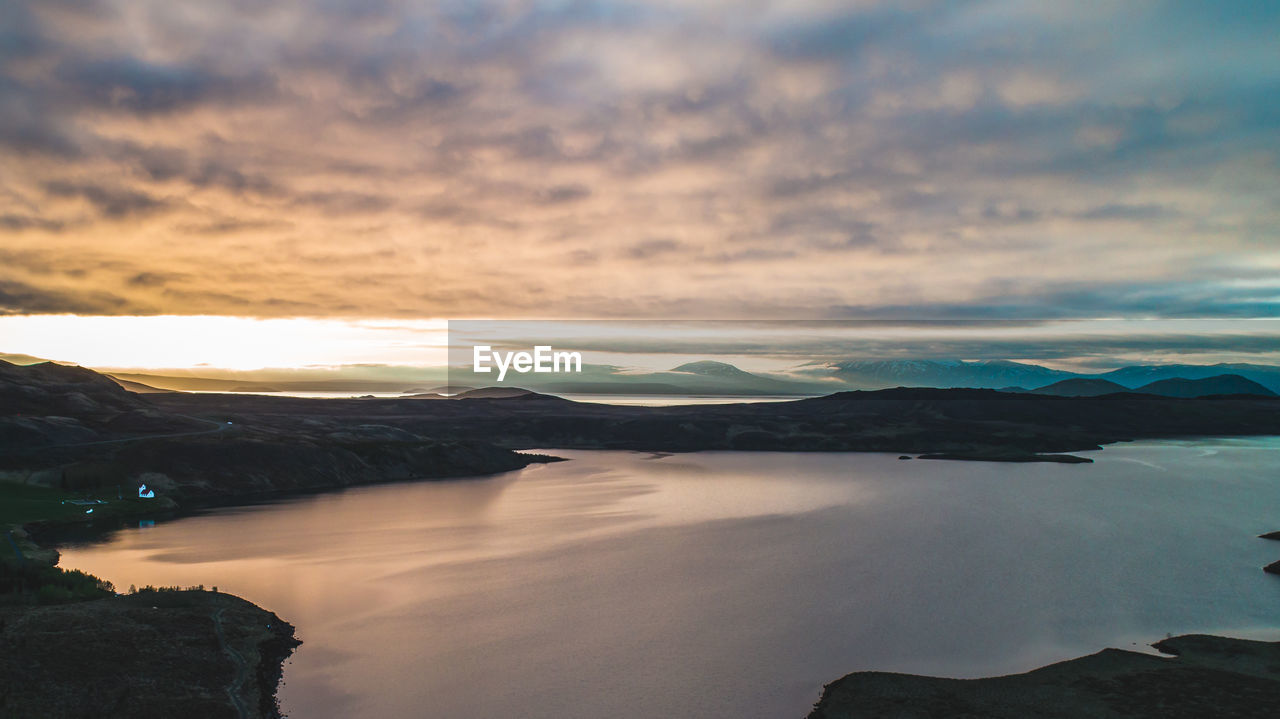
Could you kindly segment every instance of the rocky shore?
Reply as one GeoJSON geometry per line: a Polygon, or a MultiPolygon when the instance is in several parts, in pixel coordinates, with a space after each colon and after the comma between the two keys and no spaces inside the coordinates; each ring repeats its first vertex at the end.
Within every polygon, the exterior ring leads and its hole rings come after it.
{"type": "Polygon", "coordinates": [[[0,715],[12,719],[51,719],[91,717],[169,718],[179,716],[239,719],[279,717],[275,694],[283,663],[297,644],[293,627],[275,615],[235,596],[200,590],[147,590],[131,594],[54,605],[0,607],[0,715]]]}
{"type": "Polygon", "coordinates": [[[1280,642],[1263,642],[1202,635],[1187,635],[1167,639],[1152,646],[1168,657],[1111,649],[1011,676],[966,680],[874,672],[853,673],[826,686],[809,719],[893,718],[898,719],[954,719],[964,717],[999,719],[1202,719],[1206,717],[1258,717],[1274,715],[1280,701],[1280,642]]]}
{"type": "MultiPolygon", "coordinates": [[[[968,680],[880,672],[854,672],[826,686],[808,719],[892,718],[897,719],[949,719],[956,717],[999,719],[1073,719],[1080,716],[1096,719],[1199,719],[1203,717],[1270,717],[1280,711],[1280,642],[1266,642],[1205,635],[1184,635],[1152,644],[1164,657],[1109,648],[1092,655],[1057,663],[1021,674],[968,680]]],[[[1262,568],[1267,573],[1280,574],[1280,560],[1262,568]]],[[[1280,530],[1258,535],[1261,539],[1280,540],[1280,530]]]]}

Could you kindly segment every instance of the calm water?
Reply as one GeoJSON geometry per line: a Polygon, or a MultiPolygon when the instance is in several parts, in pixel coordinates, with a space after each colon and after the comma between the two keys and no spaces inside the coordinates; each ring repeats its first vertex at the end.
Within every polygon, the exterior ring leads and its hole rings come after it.
{"type": "Polygon", "coordinates": [[[287,666],[281,702],[294,719],[318,717],[803,717],[824,683],[852,670],[871,669],[968,676],[1016,671],[1102,648],[1154,641],[1169,633],[1210,630],[1264,638],[1280,625],[1280,580],[1258,569],[1280,557],[1280,545],[1253,536],[1280,527],[1280,439],[1129,444],[1094,453],[1096,464],[1079,466],[907,461],[876,454],[705,453],[668,456],[621,452],[556,452],[573,460],[482,480],[378,486],[218,512],[116,533],[104,544],[65,549],[62,563],[128,585],[215,584],[271,609],[295,624],[304,643],[287,666]]]}

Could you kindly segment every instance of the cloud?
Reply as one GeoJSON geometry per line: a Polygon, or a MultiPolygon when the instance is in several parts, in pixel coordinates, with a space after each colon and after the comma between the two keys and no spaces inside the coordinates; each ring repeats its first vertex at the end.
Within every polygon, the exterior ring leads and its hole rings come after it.
{"type": "Polygon", "coordinates": [[[540,192],[539,196],[545,204],[556,204],[570,202],[588,197],[591,193],[591,189],[581,184],[567,184],[563,185],[557,185],[540,192]]]}
{"type": "Polygon", "coordinates": [[[1094,220],[1119,220],[1148,221],[1173,218],[1180,216],[1180,212],[1175,209],[1156,204],[1129,204],[1109,203],[1104,205],[1091,208],[1076,215],[1079,219],[1094,220]]]}
{"type": "Polygon", "coordinates": [[[5,214],[0,216],[0,229],[15,231],[30,229],[39,229],[56,232],[62,230],[65,225],[62,221],[48,219],[41,217],[16,214],[5,214]]]}
{"type": "Polygon", "coordinates": [[[169,205],[168,201],[156,198],[143,192],[122,188],[90,183],[81,183],[62,181],[53,181],[45,184],[44,189],[48,195],[60,198],[80,198],[85,200],[96,209],[103,218],[117,219],[137,215],[154,213],[164,209],[169,205]]]}
{"type": "Polygon", "coordinates": [[[145,312],[145,308],[130,305],[124,298],[102,291],[83,291],[72,289],[59,290],[29,285],[25,283],[0,278],[0,313],[13,314],[54,314],[67,313],[90,314],[119,314],[132,310],[145,312]]]}
{"type": "Polygon", "coordinates": [[[631,259],[644,260],[676,252],[681,249],[680,243],[671,239],[649,239],[632,245],[626,249],[625,254],[631,259]]]}
{"type": "Polygon", "coordinates": [[[41,262],[6,268],[9,312],[76,306],[94,311],[358,316],[642,315],[686,314],[827,317],[862,313],[994,317],[1132,313],[1162,316],[1261,316],[1280,311],[1280,291],[1266,278],[1239,279],[1251,268],[1280,275],[1280,146],[1280,65],[1274,57],[1274,10],[1262,4],[1207,10],[1201,3],[1165,2],[1095,6],[988,1],[782,5],[615,0],[423,3],[290,0],[213,5],[195,14],[159,0],[50,2],[0,5],[0,220],[0,242],[41,262]],[[37,264],[77,270],[80,276],[33,271],[37,264]]]}
{"type": "Polygon", "coordinates": [[[127,280],[128,284],[137,287],[158,287],[166,285],[176,280],[181,279],[181,276],[167,275],[151,272],[143,272],[134,275],[127,280]]]}
{"type": "Polygon", "coordinates": [[[218,75],[198,66],[152,64],[131,55],[98,60],[68,59],[55,70],[54,77],[64,91],[80,102],[103,109],[110,109],[137,115],[171,112],[195,105],[205,104],[215,99],[229,99],[255,92],[257,88],[218,75]]]}

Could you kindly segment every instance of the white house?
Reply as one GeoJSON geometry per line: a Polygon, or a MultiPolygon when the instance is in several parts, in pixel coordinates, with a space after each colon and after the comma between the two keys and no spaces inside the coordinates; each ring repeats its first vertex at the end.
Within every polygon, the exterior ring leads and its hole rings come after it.
{"type": "Polygon", "coordinates": [[[153,490],[149,489],[145,483],[144,483],[139,486],[138,493],[138,498],[154,498],[155,494],[153,490]]]}

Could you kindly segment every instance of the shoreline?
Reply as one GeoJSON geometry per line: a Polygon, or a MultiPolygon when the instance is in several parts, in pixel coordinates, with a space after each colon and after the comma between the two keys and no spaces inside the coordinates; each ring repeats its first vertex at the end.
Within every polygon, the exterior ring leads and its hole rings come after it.
{"type": "MultiPolygon", "coordinates": [[[[144,520],[170,521],[225,508],[247,507],[304,497],[321,495],[365,487],[426,482],[466,481],[487,479],[523,469],[519,468],[472,475],[441,477],[392,478],[386,480],[353,484],[324,484],[311,486],[267,490],[246,494],[220,494],[197,496],[180,503],[167,497],[156,500],[151,509],[140,509],[91,517],[81,516],[58,519],[37,519],[14,526],[10,531],[24,532],[34,547],[47,552],[56,552],[59,545],[84,541],[93,542],[92,538],[82,540],[78,538],[78,529],[91,536],[104,535],[129,528],[128,523],[144,520]],[[67,539],[69,534],[77,534],[77,539],[67,539]],[[112,526],[94,526],[107,522],[112,526]]],[[[535,458],[526,465],[566,461],[565,458],[519,451],[522,455],[535,458]]]]}
{"type": "Polygon", "coordinates": [[[1262,641],[1214,635],[1186,634],[1149,644],[1161,654],[1111,648],[1014,674],[972,679],[963,679],[873,671],[854,672],[824,686],[821,695],[806,719],[849,719],[853,717],[888,716],[916,719],[943,719],[960,716],[979,716],[994,719],[1071,719],[1075,717],[1154,719],[1163,717],[1194,719],[1209,716],[1261,716],[1273,709],[1280,694],[1280,641],[1262,641]]]}
{"type": "MultiPolygon", "coordinates": [[[[861,672],[839,679],[823,688],[823,692],[814,710],[816,714],[819,709],[824,713],[809,715],[814,719],[826,719],[850,714],[840,714],[842,703],[842,697],[851,686],[860,691],[855,699],[859,701],[867,701],[868,696],[877,701],[887,697],[892,698],[892,692],[895,687],[909,687],[907,699],[913,707],[917,704],[927,705],[932,702],[946,706],[946,711],[936,714],[920,713],[904,715],[927,716],[953,716],[956,705],[947,702],[962,701],[976,701],[956,694],[949,684],[941,695],[932,684],[940,682],[965,682],[965,691],[970,691],[970,683],[994,681],[1036,675],[1034,681],[1039,682],[1043,677],[1042,670],[1068,665],[1075,673],[1075,677],[1084,681],[1108,681],[1087,673],[1095,668],[1093,658],[1104,654],[1109,662],[1117,652],[1122,655],[1153,656],[1125,650],[1104,650],[1097,654],[1071,659],[1007,677],[996,677],[984,679],[947,679],[928,677],[915,677],[904,674],[887,674],[876,672],[861,672]],[[869,681],[869,690],[862,688],[869,681]]],[[[357,484],[319,485],[267,491],[245,495],[224,494],[212,495],[204,495],[184,501],[183,506],[174,503],[173,507],[165,507],[159,517],[154,511],[156,504],[142,505],[129,500],[127,511],[112,517],[106,517],[105,513],[95,517],[77,516],[61,519],[57,521],[30,522],[23,526],[37,536],[41,544],[45,544],[45,538],[60,531],[82,527],[93,527],[91,531],[95,533],[116,531],[123,526],[94,527],[106,519],[114,523],[126,522],[139,517],[172,519],[202,512],[206,510],[264,503],[300,496],[325,494],[334,490],[347,489],[352,486],[395,484],[403,482],[438,481],[460,481],[496,475],[504,472],[494,472],[487,475],[474,475],[447,477],[394,477],[387,480],[357,484]]],[[[1146,672],[1139,660],[1134,660],[1123,656],[1120,669],[1116,669],[1116,676],[1125,677],[1124,681],[1129,682],[1129,673],[1137,672],[1142,673],[1146,672]],[[1132,661],[1139,661],[1139,664],[1132,664],[1132,661]]],[[[268,652],[264,652],[256,666],[260,673],[271,671],[271,660],[268,652]]],[[[978,461],[1011,461],[1006,457],[995,457],[995,455],[986,455],[986,457],[946,457],[953,459],[978,459],[978,461]]],[[[1234,640],[1228,637],[1188,635],[1194,637],[1204,637],[1208,641],[1235,642],[1247,642],[1253,640],[1234,640]]],[[[1159,677],[1132,679],[1143,687],[1152,682],[1165,682],[1159,677]]],[[[283,669],[282,665],[276,663],[274,670],[273,688],[277,686],[283,669]]],[[[1208,435],[1198,435],[1197,438],[1148,438],[1154,440],[1206,439],[1208,435]]],[[[555,461],[562,458],[544,457],[540,455],[536,461],[555,461]]],[[[1030,714],[1023,712],[1020,716],[1052,716],[1056,714],[1030,714]]],[[[280,664],[292,651],[292,645],[280,658],[280,664]]],[[[537,449],[543,452],[553,452],[544,448],[548,445],[540,445],[537,449]]],[[[1233,651],[1240,648],[1222,645],[1227,648],[1221,651],[1233,651]]],[[[865,450],[837,450],[837,452],[865,452],[865,450]]],[[[1194,672],[1201,672],[1205,668],[1197,666],[1193,668],[1194,672]]],[[[1038,461],[1060,461],[1060,459],[1038,459],[1038,461]]],[[[1225,439],[1235,435],[1214,435],[1225,439]]],[[[1124,699],[1121,695],[1115,695],[1106,701],[1115,700],[1117,696],[1124,699]]],[[[1041,684],[1035,684],[1037,691],[1041,691],[1041,684]]],[[[892,452],[876,452],[872,453],[896,454],[892,452]]],[[[985,690],[979,690],[979,700],[985,690]]],[[[900,701],[905,698],[900,695],[895,701],[900,701]]],[[[1178,717],[1181,714],[1161,714],[1178,717]]],[[[854,709],[863,710],[864,706],[860,705],[854,709]]],[[[1001,716],[998,712],[986,715],[1001,716]]],[[[752,452],[740,449],[735,452],[752,452]]],[[[288,640],[292,640],[292,628],[288,640]]],[[[1262,681],[1271,681],[1264,676],[1262,681]]],[[[1012,461],[1023,461],[1023,459],[1012,459],[1012,461]]],[[[1188,637],[1177,637],[1181,640],[1188,637]]],[[[926,705],[922,711],[928,710],[926,705]]],[[[1247,673],[1247,678],[1253,675],[1247,673]]],[[[1019,681],[1027,682],[1025,678],[1019,681]]],[[[57,545],[59,540],[54,540],[57,545]]]]}
{"type": "MultiPolygon", "coordinates": [[[[1222,635],[1186,634],[1147,644],[1159,654],[1107,647],[1097,652],[1036,667],[1020,673],[967,679],[866,670],[851,673],[823,686],[820,696],[806,719],[848,719],[871,716],[891,716],[906,719],[948,719],[959,716],[979,716],[991,719],[1070,719],[1081,716],[1121,719],[1199,719],[1206,716],[1262,716],[1280,700],[1280,625],[1266,630],[1275,640],[1247,639],[1222,635]]],[[[1257,535],[1262,540],[1280,540],[1280,530],[1257,535]]],[[[1278,561],[1261,568],[1268,574],[1280,574],[1278,561]]]]}
{"type": "Polygon", "coordinates": [[[300,643],[293,626],[272,612],[234,595],[197,587],[130,587],[127,593],[117,592],[111,581],[59,566],[58,549],[34,542],[24,528],[5,530],[15,556],[0,558],[0,708],[0,714],[17,717],[152,716],[188,714],[256,719],[279,719],[277,696],[285,661],[300,643]]]}
{"type": "Polygon", "coordinates": [[[233,595],[200,589],[144,589],[133,593],[88,600],[44,605],[0,606],[0,714],[17,717],[144,716],[195,716],[276,719],[281,716],[276,697],[284,662],[300,643],[293,626],[269,611],[233,595]]]}
{"type": "MultiPolygon", "coordinates": [[[[873,677],[874,683],[869,695],[878,696],[887,691],[878,685],[887,681],[891,688],[900,684],[904,686],[915,679],[925,683],[923,687],[911,686],[908,690],[904,690],[909,696],[905,698],[914,706],[916,701],[925,706],[930,702],[959,701],[953,698],[956,692],[947,687],[948,696],[952,699],[938,699],[932,687],[931,682],[964,682],[964,691],[978,691],[969,689],[969,683],[987,681],[987,679],[1004,679],[1008,677],[1022,677],[1026,674],[1036,674],[1040,670],[1065,664],[1074,672],[1073,677],[1079,681],[1088,682],[1101,682],[1122,681],[1132,683],[1137,682],[1138,690],[1155,683],[1158,687],[1166,679],[1159,677],[1141,677],[1134,679],[1129,675],[1136,673],[1141,674],[1146,673],[1149,668],[1139,659],[1134,659],[1132,655],[1143,656],[1150,659],[1153,655],[1148,652],[1142,652],[1127,648],[1102,650],[1101,654],[1113,659],[1115,654],[1124,660],[1117,667],[1113,667],[1109,664],[1094,664],[1092,659],[1094,655],[1080,656],[1074,659],[1066,659],[1034,668],[1029,668],[1026,672],[999,677],[955,679],[938,677],[914,677],[907,674],[888,674],[880,672],[857,672],[855,676],[873,677]],[[1099,673],[1103,670],[1114,673],[1122,679],[1109,678],[1111,674],[1099,673]],[[892,677],[892,679],[883,679],[884,676],[892,677]]],[[[1262,642],[1262,644],[1280,644],[1280,642],[1270,642],[1271,638],[1280,638],[1265,636],[1267,632],[1280,632],[1280,628],[1260,627],[1260,635],[1256,638],[1241,638],[1252,637],[1251,633],[1228,631],[1217,632],[1210,626],[1211,635],[1203,635],[1199,633],[1183,636],[1206,637],[1206,641],[1221,642],[1222,649],[1220,653],[1225,652],[1229,654],[1239,649],[1235,642],[1243,642],[1246,650],[1249,642],[1262,642]]],[[[819,702],[826,714],[814,714],[815,718],[827,719],[833,716],[845,716],[837,713],[840,707],[837,688],[831,688],[831,696],[836,698],[828,701],[825,687],[824,692],[819,702]],[[827,704],[823,705],[824,700],[827,704]]],[[[1178,681],[1202,681],[1196,678],[1196,674],[1203,674],[1205,669],[1200,665],[1193,668],[1195,674],[1183,674],[1178,681]]],[[[1123,692],[1111,692],[1107,701],[1138,701],[1123,692]]],[[[947,710],[936,714],[903,714],[906,715],[933,716],[954,716],[955,705],[948,705],[947,710]]],[[[1039,714],[1026,710],[1024,706],[1018,715],[1023,716],[1053,716],[1053,714],[1039,714]]],[[[1267,532],[1260,535],[1260,539],[1271,539],[1276,536],[1276,532],[1267,532]]],[[[557,452],[557,448],[538,448],[544,453],[552,454],[557,452]]],[[[983,715],[1001,716],[999,705],[992,713],[983,715]]],[[[1135,636],[1126,636],[1124,641],[1118,646],[1128,646],[1130,638],[1135,636]]],[[[867,690],[862,690],[858,696],[859,701],[867,694],[867,690]]],[[[1133,711],[1142,711],[1142,706],[1130,707],[1133,711]]],[[[1034,677],[1038,683],[1042,681],[1041,673],[1034,677]]],[[[841,678],[827,686],[831,687],[841,682],[841,678]]],[[[1245,674],[1246,682],[1253,674],[1245,674]]],[[[1252,530],[1248,535],[1252,537],[1257,530],[1252,530]]],[[[1264,540],[1260,545],[1271,547],[1264,540]]],[[[1179,716],[1180,714],[1172,713],[1168,716],[1179,716]]],[[[1060,700],[1055,700],[1055,704],[1062,704],[1060,700]]],[[[1143,715],[1130,713],[1124,715],[1143,715]]],[[[1040,687],[1033,691],[1041,691],[1040,687]]],[[[1245,699],[1239,699],[1235,701],[1245,701],[1245,699]]],[[[1187,716],[1194,715],[1189,713],[1189,708],[1187,716]]],[[[873,713],[869,715],[879,715],[873,713]]]]}

